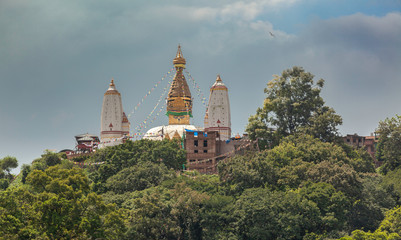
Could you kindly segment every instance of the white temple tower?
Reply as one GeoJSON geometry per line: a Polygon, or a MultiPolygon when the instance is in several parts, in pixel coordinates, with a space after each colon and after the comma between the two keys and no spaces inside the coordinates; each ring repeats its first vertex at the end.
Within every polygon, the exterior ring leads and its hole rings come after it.
{"type": "Polygon", "coordinates": [[[230,139],[231,135],[231,117],[228,90],[224,83],[222,81],[218,74],[216,81],[210,89],[210,94],[208,106],[205,116],[204,125],[206,131],[218,131],[220,135],[220,140],[226,140],[230,139]]]}
{"type": "Polygon", "coordinates": [[[114,139],[122,137],[129,134],[129,130],[130,124],[123,110],[121,96],[119,92],[115,88],[114,80],[112,79],[108,89],[104,95],[101,116],[101,132],[100,136],[102,142],[110,141],[114,139]]]}

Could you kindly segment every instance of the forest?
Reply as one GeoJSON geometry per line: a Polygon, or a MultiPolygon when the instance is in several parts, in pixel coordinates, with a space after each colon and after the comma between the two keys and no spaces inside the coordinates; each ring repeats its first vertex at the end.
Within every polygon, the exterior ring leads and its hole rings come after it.
{"type": "Polygon", "coordinates": [[[206,175],[193,171],[182,171],[182,165],[186,163],[186,153],[179,141],[172,140],[154,141],[146,140],[128,141],[120,145],[101,149],[89,156],[68,160],[64,153],[45,152],[42,156],[28,165],[23,165],[18,176],[11,175],[11,170],[19,165],[16,158],[8,156],[0,159],[0,239],[244,239],[303,239],[307,240],[330,239],[401,239],[401,115],[378,122],[378,138],[376,157],[382,167],[375,168],[373,158],[362,148],[354,148],[344,143],[337,127],[342,124],[342,118],[330,107],[326,106],[320,94],[325,80],[314,81],[314,76],[300,67],[293,67],[284,71],[269,82],[265,90],[266,97],[263,104],[249,120],[246,130],[252,140],[258,140],[259,150],[250,151],[219,161],[217,174],[206,175]],[[78,165],[73,162],[87,162],[87,166],[78,165]]]}

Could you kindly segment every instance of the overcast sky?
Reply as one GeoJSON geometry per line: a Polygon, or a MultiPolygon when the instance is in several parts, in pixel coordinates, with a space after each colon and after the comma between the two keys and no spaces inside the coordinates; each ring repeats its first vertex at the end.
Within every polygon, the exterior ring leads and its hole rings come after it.
{"type": "MultiPolygon", "coordinates": [[[[208,98],[209,88],[219,74],[229,89],[233,134],[243,133],[248,119],[262,103],[264,98],[263,89],[274,74],[280,74],[283,70],[297,65],[314,74],[316,80],[323,78],[326,83],[322,92],[326,105],[334,108],[343,118],[343,125],[339,128],[342,134],[356,133],[367,136],[376,129],[379,121],[401,113],[401,0],[260,0],[256,1],[238,0],[169,1],[165,0],[139,1],[67,0],[0,0],[0,158],[9,155],[17,157],[21,165],[30,162],[41,155],[45,149],[56,149],[75,148],[74,135],[88,132],[100,136],[100,118],[103,95],[111,79],[115,80],[116,87],[121,93],[125,112],[129,114],[158,81],[173,67],[172,60],[180,43],[187,62],[187,69],[200,87],[200,91],[208,98]]],[[[130,118],[132,130],[147,117],[157,102],[167,83],[166,78],[144,101],[130,118]]],[[[195,99],[193,124],[202,126],[205,108],[198,96],[197,91],[189,81],[192,94],[195,99]]],[[[169,123],[164,111],[148,128],[169,123]]]]}

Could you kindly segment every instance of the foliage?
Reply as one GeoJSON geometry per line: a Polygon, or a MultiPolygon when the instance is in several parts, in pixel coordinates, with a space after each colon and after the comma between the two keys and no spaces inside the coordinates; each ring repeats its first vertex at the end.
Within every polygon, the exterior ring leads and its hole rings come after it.
{"type": "Polygon", "coordinates": [[[399,147],[401,144],[401,116],[396,115],[396,117],[388,118],[384,121],[380,121],[379,126],[377,131],[379,135],[378,145],[377,148],[376,157],[378,161],[383,161],[384,163],[380,170],[385,174],[397,168],[401,165],[401,148],[399,147]]]}
{"type": "Polygon", "coordinates": [[[378,240],[376,239],[383,240],[397,240],[401,239],[401,237],[397,234],[396,233],[388,234],[384,232],[376,231],[372,233],[370,232],[365,232],[361,230],[356,230],[352,232],[352,236],[350,237],[343,237],[339,239],[342,240],[378,240]]]}
{"type": "Polygon", "coordinates": [[[308,182],[305,186],[301,188],[299,192],[302,197],[309,200],[315,202],[320,211],[320,215],[323,217],[325,225],[320,226],[319,229],[324,229],[328,231],[337,230],[341,230],[344,226],[347,221],[347,216],[349,212],[351,206],[350,199],[346,197],[344,193],[335,189],[331,184],[321,182],[317,183],[308,182]]]}
{"type": "Polygon", "coordinates": [[[15,168],[18,167],[18,162],[16,158],[15,157],[7,156],[1,159],[0,160],[0,171],[1,169],[0,177],[4,177],[9,179],[10,181],[12,178],[12,174],[11,176],[10,170],[15,168]]]}
{"type": "Polygon", "coordinates": [[[26,164],[23,164],[21,168],[22,180],[21,178],[22,183],[25,183],[26,182],[26,178],[31,171],[31,166],[26,164]]]}
{"type": "Polygon", "coordinates": [[[8,179],[1,179],[0,177],[0,190],[3,189],[3,190],[7,189],[10,183],[8,179]]]}
{"type": "Polygon", "coordinates": [[[270,192],[268,189],[249,189],[244,192],[235,204],[234,216],[238,219],[235,223],[235,228],[238,235],[243,239],[301,239],[306,232],[312,232],[319,231],[319,226],[322,221],[318,208],[314,202],[302,198],[297,192],[270,192]]]}
{"type": "Polygon", "coordinates": [[[324,79],[317,80],[316,86],[313,80],[314,76],[300,67],[294,67],[283,71],[281,76],[277,76],[269,82],[265,89],[266,97],[262,108],[258,108],[256,114],[249,118],[249,123],[246,129],[252,139],[258,138],[270,146],[276,146],[281,138],[299,132],[303,132],[316,137],[324,141],[333,141],[337,139],[338,133],[337,126],[343,123],[340,116],[335,114],[335,111],[331,108],[324,106],[324,102],[320,95],[321,90],[324,84],[324,79]]]}
{"type": "Polygon", "coordinates": [[[302,126],[300,131],[304,133],[312,136],[325,142],[337,142],[342,140],[339,137],[337,126],[342,125],[342,118],[335,113],[334,109],[325,106],[312,113],[312,115],[309,119],[309,121],[307,125],[302,126]]]}
{"type": "Polygon", "coordinates": [[[53,166],[61,163],[61,159],[57,153],[53,153],[48,151],[47,150],[43,156],[42,154],[42,159],[43,159],[47,166],[53,166]]]}
{"type": "Polygon", "coordinates": [[[386,217],[385,218],[381,223],[378,229],[378,231],[389,233],[395,233],[401,236],[401,207],[399,207],[391,210],[386,213],[386,217]]]}
{"type": "Polygon", "coordinates": [[[175,174],[175,172],[167,169],[166,165],[152,163],[150,162],[140,163],[136,165],[122,170],[115,175],[107,179],[106,185],[107,189],[116,193],[120,194],[126,192],[139,190],[143,190],[150,187],[159,185],[162,181],[173,178],[175,174]]]}
{"type": "Polygon", "coordinates": [[[377,230],[373,232],[366,232],[361,230],[357,230],[353,231],[351,237],[344,237],[340,240],[371,240],[375,239],[392,240],[397,240],[401,239],[401,207],[398,207],[388,211],[385,218],[381,223],[377,230]]]}
{"type": "Polygon", "coordinates": [[[89,178],[95,183],[94,190],[99,193],[103,193],[107,191],[106,183],[108,178],[115,175],[122,170],[126,168],[132,167],[138,164],[149,163],[164,165],[168,169],[179,169],[186,160],[185,155],[185,151],[183,150],[178,142],[167,140],[161,141],[142,140],[134,142],[129,141],[117,146],[101,149],[94,154],[88,161],[91,162],[105,162],[107,163],[97,166],[93,166],[89,168],[89,178]]]}
{"type": "Polygon", "coordinates": [[[13,236],[17,235],[24,239],[26,238],[55,239],[79,239],[98,238],[119,239],[125,231],[125,227],[123,223],[122,215],[117,216],[113,215],[114,207],[111,205],[107,205],[102,201],[101,197],[90,191],[89,182],[88,178],[82,170],[77,168],[66,169],[59,165],[49,167],[44,171],[35,169],[26,177],[26,185],[15,189],[9,189],[1,193],[0,198],[0,219],[6,227],[0,230],[0,236],[13,236]]]}
{"type": "Polygon", "coordinates": [[[400,182],[401,176],[401,168],[398,168],[394,170],[387,173],[383,178],[382,184],[387,190],[387,191],[392,193],[393,194],[393,198],[396,199],[398,205],[400,205],[401,203],[401,180],[400,182]]]}
{"type": "Polygon", "coordinates": [[[349,225],[351,229],[361,229],[373,231],[377,228],[381,221],[384,217],[384,213],[388,210],[395,206],[395,202],[390,193],[380,184],[382,181],[382,176],[375,174],[365,174],[361,180],[361,194],[358,200],[354,202],[349,215],[349,225]]]}

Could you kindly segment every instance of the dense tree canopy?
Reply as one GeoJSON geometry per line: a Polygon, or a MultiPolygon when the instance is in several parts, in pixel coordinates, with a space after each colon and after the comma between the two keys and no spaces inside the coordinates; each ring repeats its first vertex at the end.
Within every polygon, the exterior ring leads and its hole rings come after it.
{"type": "Polygon", "coordinates": [[[283,71],[281,76],[277,76],[269,82],[267,88],[265,88],[266,97],[262,108],[258,108],[256,115],[251,116],[246,130],[252,139],[260,138],[270,145],[277,145],[281,138],[297,132],[303,131],[324,141],[332,141],[336,140],[338,134],[337,126],[342,124],[342,120],[340,116],[336,115],[334,109],[324,106],[324,102],[320,94],[324,84],[324,80],[320,78],[315,85],[313,80],[314,76],[300,67],[294,67],[283,71]]]}
{"type": "Polygon", "coordinates": [[[385,120],[380,122],[377,131],[378,135],[379,133],[379,138],[377,150],[376,155],[378,161],[383,161],[382,172],[386,173],[395,169],[401,166],[401,116],[397,116],[392,118],[388,118],[385,120]]]}

